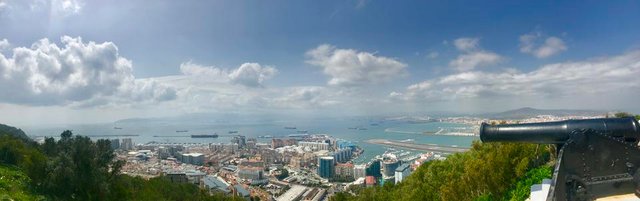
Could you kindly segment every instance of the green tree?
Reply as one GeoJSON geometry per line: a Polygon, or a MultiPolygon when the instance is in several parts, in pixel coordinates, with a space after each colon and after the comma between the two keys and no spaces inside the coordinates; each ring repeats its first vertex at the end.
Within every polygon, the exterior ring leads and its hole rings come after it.
{"type": "Polygon", "coordinates": [[[548,146],[540,145],[509,143],[482,143],[475,141],[470,151],[451,155],[445,160],[436,160],[424,164],[398,185],[366,188],[361,190],[356,196],[352,197],[345,195],[341,195],[335,200],[360,200],[364,201],[379,200],[501,200],[515,186],[517,182],[524,178],[531,169],[542,166],[548,163],[551,155],[548,146]]]}
{"type": "Polygon", "coordinates": [[[625,112],[618,112],[613,115],[617,118],[622,118],[631,117],[633,116],[629,113],[625,112]]]}

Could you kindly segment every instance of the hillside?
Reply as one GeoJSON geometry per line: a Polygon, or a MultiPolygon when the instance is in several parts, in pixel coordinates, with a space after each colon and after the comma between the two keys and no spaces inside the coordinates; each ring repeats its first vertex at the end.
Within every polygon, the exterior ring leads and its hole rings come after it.
{"type": "Polygon", "coordinates": [[[530,185],[543,179],[551,177],[550,155],[552,151],[549,146],[543,145],[508,143],[481,143],[476,141],[470,151],[449,156],[446,160],[425,163],[398,185],[387,183],[383,186],[351,189],[356,193],[356,197],[348,193],[338,193],[331,201],[354,200],[365,201],[388,200],[514,200],[523,200],[528,197],[530,185]]]}
{"type": "Polygon", "coordinates": [[[21,139],[29,139],[29,138],[25,133],[25,132],[18,128],[2,124],[0,124],[0,133],[8,134],[21,139]]]}
{"type": "Polygon", "coordinates": [[[534,117],[540,115],[568,116],[575,115],[601,115],[607,113],[602,111],[588,110],[577,110],[555,109],[539,109],[528,107],[521,108],[497,113],[482,115],[489,118],[498,119],[521,119],[534,117]]]}
{"type": "Polygon", "coordinates": [[[28,187],[30,180],[28,176],[18,168],[2,165],[0,165],[0,200],[43,200],[45,197],[30,192],[28,187]]]}

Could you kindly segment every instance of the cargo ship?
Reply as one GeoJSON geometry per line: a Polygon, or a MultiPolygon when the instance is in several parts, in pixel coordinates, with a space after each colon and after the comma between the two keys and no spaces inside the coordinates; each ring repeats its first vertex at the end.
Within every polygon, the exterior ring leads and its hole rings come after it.
{"type": "Polygon", "coordinates": [[[284,129],[298,129],[296,127],[286,126],[288,127],[284,127],[284,129]]]}
{"type": "Polygon", "coordinates": [[[191,138],[216,138],[219,136],[216,134],[204,134],[200,135],[191,135],[191,138]]]}

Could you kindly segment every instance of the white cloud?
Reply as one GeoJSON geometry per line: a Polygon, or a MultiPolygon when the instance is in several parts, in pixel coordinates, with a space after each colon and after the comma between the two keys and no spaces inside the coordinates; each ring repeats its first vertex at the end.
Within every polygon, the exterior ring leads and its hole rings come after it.
{"type": "Polygon", "coordinates": [[[314,108],[331,106],[339,104],[341,102],[331,97],[336,95],[342,91],[336,91],[333,89],[329,89],[325,87],[315,86],[301,86],[299,87],[293,87],[287,88],[281,91],[279,96],[270,100],[271,106],[278,108],[314,108]]]}
{"type": "Polygon", "coordinates": [[[430,59],[435,59],[439,57],[439,53],[435,51],[431,51],[428,55],[427,53],[427,58],[430,59]]]}
{"type": "Polygon", "coordinates": [[[194,62],[189,61],[188,62],[182,63],[179,68],[180,68],[181,73],[185,75],[196,76],[203,76],[210,77],[213,79],[223,79],[227,76],[227,72],[223,69],[212,66],[205,66],[193,63],[194,62]]]}
{"type": "Polygon", "coordinates": [[[529,99],[533,97],[564,97],[573,96],[579,98],[589,95],[598,96],[605,96],[610,93],[623,91],[632,92],[640,90],[640,81],[636,78],[640,77],[640,50],[613,57],[602,58],[579,62],[568,62],[545,65],[533,71],[526,73],[519,72],[512,69],[502,73],[474,72],[463,72],[426,81],[409,86],[404,92],[393,92],[388,96],[395,99],[422,101],[435,101],[468,99],[488,97],[494,99],[501,97],[507,97],[523,99],[529,99]]]}
{"type": "Polygon", "coordinates": [[[459,71],[467,71],[475,69],[476,67],[492,65],[496,64],[502,61],[503,57],[493,52],[481,49],[479,43],[479,38],[459,38],[454,40],[454,44],[457,49],[463,53],[453,60],[449,62],[449,65],[459,71]]]}
{"type": "Polygon", "coordinates": [[[496,53],[485,51],[478,51],[476,52],[472,52],[460,55],[454,60],[450,61],[449,65],[455,68],[460,71],[465,71],[472,70],[477,67],[481,66],[485,66],[495,64],[502,61],[502,57],[496,53]]]}
{"type": "Polygon", "coordinates": [[[5,10],[10,10],[20,12],[45,12],[50,18],[59,17],[65,17],[80,14],[85,4],[85,0],[0,0],[0,11],[5,10]]]}
{"type": "Polygon", "coordinates": [[[467,52],[477,50],[479,47],[479,38],[459,38],[455,40],[454,41],[454,45],[458,50],[467,52]]]}
{"type": "Polygon", "coordinates": [[[0,51],[6,49],[10,47],[11,45],[7,39],[6,38],[2,40],[0,40],[0,51]]]}
{"type": "Polygon", "coordinates": [[[407,64],[401,62],[395,59],[376,55],[368,52],[361,52],[351,49],[338,49],[335,47],[327,44],[323,44],[314,49],[308,51],[306,54],[308,58],[307,63],[321,67],[324,73],[331,77],[328,84],[334,86],[362,86],[371,84],[388,82],[393,79],[407,74],[406,70],[407,64]]]}
{"type": "Polygon", "coordinates": [[[257,63],[244,63],[236,69],[229,70],[211,66],[205,66],[194,63],[190,61],[181,64],[180,69],[183,74],[186,75],[209,79],[219,82],[227,82],[248,87],[263,87],[263,82],[270,79],[278,73],[277,69],[271,66],[263,66],[257,63]]]}
{"type": "Polygon", "coordinates": [[[567,50],[567,48],[563,40],[557,37],[552,36],[545,39],[542,44],[537,44],[542,36],[542,34],[538,33],[527,34],[521,35],[519,39],[520,41],[520,52],[530,54],[538,58],[546,58],[560,53],[567,50]]]}
{"type": "Polygon", "coordinates": [[[0,53],[0,90],[5,92],[0,94],[0,101],[10,103],[28,105],[60,105],[79,104],[84,101],[100,102],[117,101],[167,100],[174,96],[175,91],[157,84],[139,83],[132,74],[132,65],[131,61],[119,56],[118,49],[112,42],[97,43],[92,41],[85,43],[80,37],[76,38],[65,36],[61,38],[62,47],[43,38],[29,47],[17,47],[13,49],[13,54],[10,58],[0,53]]]}
{"type": "Polygon", "coordinates": [[[268,79],[272,78],[277,72],[275,68],[268,66],[264,67],[257,63],[243,63],[240,67],[229,74],[229,79],[234,83],[239,84],[250,87],[261,87],[263,82],[268,79]]]}

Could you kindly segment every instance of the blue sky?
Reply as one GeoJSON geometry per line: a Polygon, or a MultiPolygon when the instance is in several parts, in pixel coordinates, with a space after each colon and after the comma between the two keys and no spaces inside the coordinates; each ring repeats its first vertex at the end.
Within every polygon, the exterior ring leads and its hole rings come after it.
{"type": "Polygon", "coordinates": [[[65,114],[65,118],[57,118],[54,123],[114,121],[120,118],[159,116],[192,113],[234,112],[251,114],[278,113],[350,115],[392,114],[437,111],[477,112],[498,111],[527,106],[547,108],[571,108],[640,111],[636,99],[640,98],[640,81],[633,78],[640,75],[640,3],[636,1],[368,1],[127,1],[39,0],[27,1],[0,0],[0,73],[5,73],[0,82],[13,92],[0,96],[0,106],[6,115],[27,113],[23,119],[0,119],[21,124],[51,120],[53,112],[65,114]],[[36,46],[42,39],[47,39],[46,45],[36,46]],[[48,46],[56,46],[61,51],[51,51],[48,46]],[[595,89],[608,86],[613,90],[595,89]]]}

